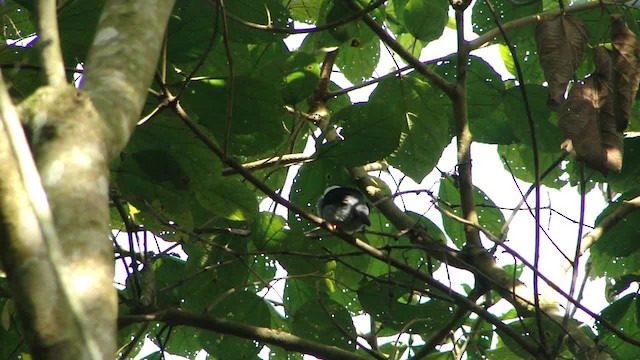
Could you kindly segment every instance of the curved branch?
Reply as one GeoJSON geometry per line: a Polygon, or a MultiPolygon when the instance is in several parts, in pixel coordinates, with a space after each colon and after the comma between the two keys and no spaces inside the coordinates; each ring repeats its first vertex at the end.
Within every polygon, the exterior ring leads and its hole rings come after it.
{"type": "Polygon", "coordinates": [[[268,25],[257,24],[243,19],[227,12],[225,16],[234,21],[243,25],[254,29],[266,31],[274,33],[297,34],[303,34],[323,31],[333,29],[339,26],[344,25],[354,20],[358,19],[384,4],[385,0],[376,0],[360,10],[355,12],[344,18],[331,23],[326,24],[307,29],[297,29],[279,28],[268,25]]]}
{"type": "MultiPolygon", "coordinates": [[[[507,32],[527,25],[534,24],[541,21],[550,19],[562,14],[569,14],[593,9],[605,5],[612,5],[621,4],[623,1],[612,1],[602,0],[599,1],[584,3],[561,9],[552,10],[532,15],[518,19],[502,24],[502,31],[507,32]]],[[[487,43],[498,37],[501,33],[501,29],[495,28],[488,31],[469,43],[470,50],[475,50],[483,46],[487,43]]]]}
{"type": "Polygon", "coordinates": [[[633,212],[640,208],[640,196],[639,196],[627,201],[623,201],[622,205],[610,214],[602,219],[596,227],[583,238],[579,254],[582,255],[602,237],[602,235],[633,212]]]}
{"type": "MultiPolygon", "coordinates": [[[[313,161],[315,157],[300,153],[299,153],[297,154],[287,154],[279,156],[275,156],[267,159],[262,159],[247,163],[241,165],[246,169],[253,171],[269,167],[275,165],[283,166],[284,167],[299,163],[305,163],[313,161]]],[[[237,173],[235,169],[229,167],[222,170],[222,176],[227,176],[232,175],[237,173]]]]}
{"type": "Polygon", "coordinates": [[[366,359],[354,353],[332,346],[322,344],[301,338],[284,331],[269,328],[250,325],[222,318],[215,317],[204,314],[197,314],[177,309],[169,309],[149,314],[121,316],[118,323],[121,328],[137,322],[159,321],[171,326],[184,325],[239,337],[281,347],[286,350],[309,354],[323,359],[350,360],[361,360],[366,359]]]}
{"type": "MultiPolygon", "coordinates": [[[[426,77],[431,83],[442,91],[448,96],[451,97],[455,95],[455,85],[450,83],[426,66],[408,51],[381,27],[370,16],[366,15],[362,19],[365,23],[380,39],[383,42],[396,52],[400,57],[417,71],[426,77]]],[[[358,4],[353,0],[342,0],[347,2],[348,6],[355,10],[359,10],[360,8],[358,4]]]]}

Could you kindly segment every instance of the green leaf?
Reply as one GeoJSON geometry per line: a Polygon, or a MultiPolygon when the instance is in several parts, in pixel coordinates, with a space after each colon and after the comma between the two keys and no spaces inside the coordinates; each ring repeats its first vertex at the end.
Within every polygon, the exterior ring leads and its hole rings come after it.
{"type": "MultiPolygon", "coordinates": [[[[423,250],[413,245],[407,237],[401,237],[396,239],[391,236],[399,232],[380,212],[374,211],[370,215],[372,226],[368,228],[373,232],[365,234],[369,244],[377,248],[388,248],[387,252],[389,256],[397,259],[401,259],[405,264],[416,269],[425,269],[431,273],[437,270],[441,263],[438,261],[429,257],[423,250]],[[388,236],[378,235],[383,232],[390,235],[388,236]]],[[[447,242],[446,237],[440,228],[429,219],[419,214],[412,212],[407,212],[408,216],[415,220],[417,225],[423,226],[432,238],[443,243],[447,242]]],[[[363,271],[372,276],[381,276],[395,270],[386,262],[375,259],[372,259],[363,271]]]]}
{"type": "Polygon", "coordinates": [[[373,316],[376,321],[381,322],[383,327],[389,327],[394,330],[427,336],[446,324],[453,314],[451,303],[434,297],[429,297],[429,293],[417,296],[414,289],[420,292],[424,290],[424,284],[405,273],[394,272],[389,274],[382,275],[378,278],[370,278],[363,283],[358,292],[359,299],[365,311],[373,316]]]}
{"type": "MultiPolygon", "coordinates": [[[[591,249],[592,252],[601,252],[614,257],[624,257],[632,254],[640,249],[640,243],[636,240],[640,234],[640,229],[637,225],[640,221],[640,211],[633,211],[622,219],[611,228],[604,232],[600,238],[591,249]]],[[[616,201],[603,210],[596,220],[595,226],[600,225],[604,218],[609,216],[623,205],[624,201],[636,198],[639,194],[636,190],[635,192],[622,194],[616,201]]]]}
{"type": "Polygon", "coordinates": [[[282,217],[269,212],[260,212],[252,225],[251,234],[254,244],[258,250],[278,250],[283,249],[283,245],[287,235],[287,231],[284,227],[286,224],[286,220],[282,217]]]}
{"type": "MultiPolygon", "coordinates": [[[[474,186],[474,199],[480,225],[484,227],[495,235],[500,236],[502,226],[505,222],[504,215],[484,192],[478,188],[474,186]]],[[[455,179],[451,177],[446,177],[440,182],[439,197],[441,201],[441,206],[455,215],[463,218],[459,191],[455,179]]],[[[462,248],[466,242],[464,227],[461,223],[442,214],[443,225],[447,234],[458,248],[462,248]]]]}
{"type": "MultiPolygon", "coordinates": [[[[271,327],[271,316],[269,308],[267,304],[263,299],[248,291],[237,291],[217,300],[210,315],[246,324],[261,327],[271,327]]],[[[243,359],[256,358],[258,353],[263,345],[250,339],[245,339],[229,334],[221,334],[205,331],[210,334],[211,340],[202,344],[202,348],[215,357],[223,359],[243,359]]]]}
{"type": "MultiPolygon", "coordinates": [[[[353,44],[357,43],[360,44],[370,43],[377,39],[375,34],[371,30],[363,21],[357,19],[349,22],[343,25],[329,29],[329,33],[337,40],[342,43],[353,44]]],[[[328,24],[342,21],[347,17],[355,12],[345,1],[333,1],[325,21],[328,24]]],[[[366,5],[363,1],[361,5],[366,5]]]]}
{"type": "MultiPolygon", "coordinates": [[[[214,27],[212,25],[216,21],[215,14],[211,9],[211,5],[204,1],[188,1],[186,2],[177,2],[171,15],[168,26],[167,33],[167,50],[168,60],[173,63],[182,63],[196,61],[202,57],[206,49],[204,45],[210,42],[214,27]]],[[[220,36],[216,40],[220,48],[222,48],[222,40],[220,36]]],[[[209,72],[209,76],[213,75],[209,72]]]]}
{"type": "MultiPolygon", "coordinates": [[[[529,25],[510,32],[509,38],[511,43],[516,45],[516,56],[522,70],[523,79],[518,79],[520,83],[540,85],[546,81],[540,63],[535,42],[534,25],[529,25]]],[[[501,47],[500,52],[504,62],[509,72],[515,76],[518,76],[515,66],[514,60],[510,50],[505,47],[501,47]]]]}
{"type": "MultiPolygon", "coordinates": [[[[610,322],[612,325],[628,334],[636,334],[640,332],[640,328],[637,321],[638,316],[637,307],[638,298],[636,294],[629,294],[611,304],[601,312],[601,316],[610,322]]],[[[631,359],[637,357],[637,347],[631,344],[610,332],[606,326],[597,323],[597,325],[602,343],[607,345],[609,352],[614,351],[618,359],[631,359]]]]}
{"type": "MultiPolygon", "coordinates": [[[[524,318],[513,322],[507,325],[526,342],[529,342],[532,347],[540,343],[540,332],[535,318],[524,318]]],[[[566,332],[559,324],[552,320],[547,318],[542,318],[543,328],[543,332],[546,339],[546,343],[553,343],[554,340],[566,335],[566,332]]],[[[496,330],[501,340],[510,350],[521,358],[529,358],[532,356],[525,350],[510,336],[500,330],[496,330]]]]}
{"type": "MultiPolygon", "coordinates": [[[[528,5],[518,6],[511,2],[506,1],[504,2],[491,2],[492,5],[500,22],[503,24],[510,21],[538,13],[542,11],[542,1],[535,1],[528,5]]],[[[495,28],[497,28],[492,13],[488,6],[485,2],[476,2],[473,7],[471,20],[474,33],[480,35],[495,28]]]]}
{"type": "Polygon", "coordinates": [[[20,99],[24,99],[31,94],[39,87],[44,85],[44,78],[38,69],[42,66],[40,51],[37,46],[30,44],[29,47],[10,46],[0,47],[0,63],[5,64],[13,64],[13,66],[2,66],[2,74],[5,78],[5,82],[10,83],[11,86],[9,90],[12,96],[15,96],[20,99]]]}
{"type": "Polygon", "coordinates": [[[285,132],[282,125],[284,113],[282,100],[279,95],[279,89],[272,83],[255,78],[235,77],[232,82],[228,79],[206,80],[192,82],[182,99],[185,108],[195,114],[200,123],[212,132],[221,145],[227,140],[230,151],[235,154],[248,156],[260,154],[277,148],[285,140],[285,132]],[[231,99],[229,92],[232,86],[233,92],[231,99]],[[229,137],[225,135],[229,124],[229,137]],[[230,104],[232,113],[228,113],[230,104]]]}
{"type": "Polygon", "coordinates": [[[413,35],[406,33],[398,36],[397,41],[415,57],[419,58],[423,49],[426,43],[420,40],[416,39],[413,35]]]}
{"type": "Polygon", "coordinates": [[[14,1],[8,0],[3,2],[2,6],[0,8],[0,22],[3,30],[0,34],[0,39],[5,46],[10,41],[20,40],[32,35],[36,32],[36,26],[33,20],[31,11],[35,10],[35,6],[28,6],[20,1],[14,1]]]}
{"type": "Polygon", "coordinates": [[[356,338],[356,332],[350,315],[343,306],[329,299],[323,297],[310,301],[300,307],[300,309],[293,314],[292,329],[294,334],[301,337],[327,345],[334,346],[347,350],[355,350],[355,345],[352,340],[356,338]]]}
{"type": "MultiPolygon", "coordinates": [[[[533,160],[533,151],[531,147],[525,144],[515,144],[511,145],[502,145],[498,146],[498,154],[505,159],[506,163],[502,162],[506,170],[513,174],[519,179],[533,184],[535,180],[533,160]]],[[[553,168],[549,174],[542,179],[541,183],[549,188],[559,189],[566,185],[567,181],[563,176],[564,172],[559,164],[553,168]]],[[[539,151],[538,153],[541,175],[554,163],[563,155],[559,152],[545,152],[539,151]]]]}
{"type": "Polygon", "coordinates": [[[204,181],[198,181],[195,187],[196,198],[203,207],[227,219],[237,221],[244,221],[252,219],[258,213],[258,205],[255,195],[240,178],[235,177],[233,178],[222,178],[212,179],[208,182],[204,181]]]}
{"type": "Polygon", "coordinates": [[[404,14],[405,25],[410,33],[417,39],[427,42],[437,39],[441,37],[448,20],[448,13],[449,3],[444,0],[432,0],[428,1],[418,0],[408,0],[405,5],[404,14]]]}
{"type": "Polygon", "coordinates": [[[89,49],[93,42],[97,24],[105,2],[104,0],[78,0],[69,2],[58,11],[58,18],[59,30],[64,61],[67,66],[74,67],[79,63],[84,63],[89,49]]]}
{"type": "Polygon", "coordinates": [[[321,18],[322,10],[331,2],[327,2],[324,0],[306,0],[304,1],[287,1],[288,9],[291,15],[293,20],[301,22],[310,23],[316,23],[321,18]]]}
{"type": "Polygon", "coordinates": [[[334,121],[342,125],[343,129],[341,136],[344,140],[337,139],[323,145],[318,152],[318,158],[329,159],[337,164],[352,167],[383,159],[397,149],[399,145],[402,124],[404,120],[393,105],[377,102],[356,104],[342,110],[333,116],[334,121]]]}
{"type": "MultiPolygon", "coordinates": [[[[291,16],[280,0],[265,0],[261,1],[249,0],[234,0],[224,4],[224,12],[218,16],[233,16],[241,19],[247,22],[278,28],[292,28],[293,23],[290,20],[291,16]]],[[[281,33],[271,32],[253,28],[236,21],[227,20],[226,24],[227,28],[227,35],[231,41],[236,42],[257,44],[261,43],[277,41],[285,37],[285,34],[281,33]]],[[[218,23],[218,32],[221,34],[225,31],[222,19],[218,23]]]]}
{"type": "MultiPolygon", "coordinates": [[[[124,159],[116,170],[118,186],[124,197],[140,210],[147,211],[149,204],[167,219],[175,222],[186,230],[193,227],[192,211],[195,201],[211,213],[232,220],[249,220],[257,214],[258,207],[255,195],[239,178],[221,178],[221,163],[214,154],[192,135],[191,131],[171,117],[160,116],[146,123],[137,130],[125,151],[124,159]]],[[[152,232],[159,230],[151,228],[152,232]]]]}
{"type": "MultiPolygon", "coordinates": [[[[27,354],[29,350],[22,328],[22,323],[19,319],[15,305],[15,301],[11,299],[4,299],[0,299],[0,311],[2,318],[2,324],[0,327],[0,356],[5,359],[18,358],[18,355],[23,354],[27,354]]],[[[6,281],[1,280],[2,285],[6,290],[6,281]]]]}
{"type": "MultiPolygon", "coordinates": [[[[467,95],[468,117],[470,126],[475,139],[480,142],[491,143],[511,143],[515,141],[512,130],[502,110],[502,105],[505,89],[503,82],[492,66],[479,57],[470,56],[468,61],[467,78],[467,95]]],[[[453,60],[444,60],[435,67],[435,71],[449,81],[455,82],[457,61],[453,60]]]]}
{"type": "MultiPolygon", "coordinates": [[[[637,224],[640,219],[640,212],[633,211],[616,224],[610,229],[603,233],[600,239],[591,248],[591,254],[589,260],[592,265],[592,276],[600,276],[604,275],[615,278],[630,274],[635,274],[640,268],[640,247],[635,240],[639,232],[637,224]]],[[[620,208],[625,200],[632,199],[638,195],[638,190],[631,192],[622,194],[616,201],[603,210],[596,220],[596,226],[607,217],[620,208]]]]}
{"type": "Polygon", "coordinates": [[[282,96],[285,103],[293,105],[308,98],[314,91],[319,79],[319,67],[312,55],[305,53],[299,52],[293,54],[285,61],[284,66],[282,85],[282,96]]]}
{"type": "Polygon", "coordinates": [[[415,181],[420,182],[436,165],[444,149],[452,141],[448,129],[448,123],[450,104],[449,100],[427,83],[413,76],[386,79],[381,82],[371,95],[370,102],[381,104],[397,104],[397,106],[388,106],[388,111],[393,112],[389,115],[399,120],[402,127],[400,146],[397,151],[387,158],[390,164],[398,168],[415,181]]]}
{"type": "Polygon", "coordinates": [[[336,60],[336,64],[346,78],[354,84],[359,84],[372,77],[372,75],[378,64],[380,59],[380,44],[377,38],[373,41],[365,42],[364,43],[354,40],[352,42],[342,44],[339,48],[339,55],[336,60]]]}
{"type": "Polygon", "coordinates": [[[615,192],[627,192],[638,188],[638,180],[640,177],[640,137],[624,138],[624,152],[623,167],[621,173],[612,172],[608,174],[606,180],[612,187],[615,192]]]}
{"type": "MultiPolygon", "coordinates": [[[[560,145],[563,140],[563,133],[558,124],[557,113],[552,113],[547,105],[548,93],[547,89],[538,85],[527,85],[526,90],[529,108],[533,121],[537,144],[539,151],[554,152],[560,153],[560,145]]],[[[531,133],[525,105],[520,87],[514,87],[507,90],[504,99],[505,109],[505,113],[514,132],[517,137],[521,142],[530,146],[532,145],[531,133]]]]}

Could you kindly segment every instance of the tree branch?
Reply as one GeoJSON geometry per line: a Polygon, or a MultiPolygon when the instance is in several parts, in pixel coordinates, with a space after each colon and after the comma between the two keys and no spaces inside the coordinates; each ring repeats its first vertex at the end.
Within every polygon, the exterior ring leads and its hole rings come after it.
{"type": "Polygon", "coordinates": [[[61,50],[57,19],[57,2],[49,0],[38,0],[37,5],[38,35],[40,43],[42,47],[42,60],[44,65],[46,77],[50,86],[61,86],[67,83],[65,72],[64,63],[61,50]]]}
{"type": "MultiPolygon", "coordinates": [[[[369,16],[365,15],[361,18],[365,23],[373,32],[377,34],[380,40],[396,52],[400,57],[417,71],[424,76],[434,85],[450,97],[454,95],[455,86],[437,74],[421,62],[408,51],[399,43],[394,39],[369,16]]],[[[359,5],[353,0],[341,0],[346,2],[348,6],[357,11],[361,9],[359,5]]]]}
{"type": "Polygon", "coordinates": [[[89,94],[102,118],[108,124],[104,135],[110,160],[115,158],[121,151],[129,140],[147,96],[147,90],[153,78],[162,46],[165,31],[175,0],[140,0],[136,1],[118,0],[108,0],[105,5],[92,47],[89,52],[85,70],[85,75],[81,87],[89,94]]]}
{"type": "Polygon", "coordinates": [[[280,330],[275,330],[270,328],[254,326],[222,318],[215,317],[204,314],[196,314],[177,309],[168,309],[154,313],[141,315],[132,315],[120,317],[119,326],[124,327],[130,324],[138,322],[159,321],[173,326],[184,325],[239,337],[281,347],[288,351],[293,351],[311,355],[324,359],[349,360],[363,360],[364,358],[349,351],[333,346],[325,345],[310,341],[280,330]]]}

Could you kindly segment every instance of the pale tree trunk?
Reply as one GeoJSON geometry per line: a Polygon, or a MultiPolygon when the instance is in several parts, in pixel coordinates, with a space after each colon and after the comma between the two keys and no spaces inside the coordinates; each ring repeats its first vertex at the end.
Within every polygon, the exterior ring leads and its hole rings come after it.
{"type": "Polygon", "coordinates": [[[111,359],[115,357],[116,341],[117,297],[112,283],[114,266],[112,245],[109,239],[108,164],[125,146],[139,118],[156,66],[168,19],[175,0],[107,0],[85,68],[84,81],[81,91],[66,84],[61,59],[55,19],[55,1],[39,1],[39,32],[48,83],[20,105],[17,112],[10,102],[5,86],[0,86],[0,107],[2,119],[0,124],[0,207],[2,218],[0,237],[0,251],[2,264],[8,276],[12,299],[15,303],[34,357],[44,359],[111,359]],[[18,120],[17,114],[29,133],[37,170],[36,176],[29,175],[29,153],[25,158],[24,135],[11,133],[11,123],[18,120]],[[43,188],[47,198],[37,196],[43,188]]]}

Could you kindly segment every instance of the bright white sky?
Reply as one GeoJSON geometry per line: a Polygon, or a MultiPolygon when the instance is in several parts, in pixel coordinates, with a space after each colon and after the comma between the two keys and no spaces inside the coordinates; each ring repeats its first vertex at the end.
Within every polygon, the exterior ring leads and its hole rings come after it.
{"type": "MultiPolygon", "coordinates": [[[[517,186],[526,190],[530,184],[519,181],[514,183],[510,174],[505,170],[497,154],[495,145],[474,144],[472,148],[474,184],[484,191],[497,206],[514,207],[521,200],[517,186]]],[[[508,245],[533,263],[535,222],[529,212],[521,211],[513,221],[509,232],[508,245]]],[[[557,245],[569,256],[573,255],[577,238],[577,226],[544,209],[540,221],[557,245]]],[[[580,197],[577,190],[568,186],[560,190],[542,188],[542,207],[551,205],[557,211],[575,220],[579,219],[580,207],[580,197]]],[[[561,271],[566,264],[564,259],[542,234],[541,239],[541,268],[543,273],[568,292],[571,274],[561,271]]],[[[446,28],[442,38],[429,44],[423,51],[421,57],[423,61],[442,57],[456,51],[455,31],[446,28]]],[[[441,217],[437,210],[429,208],[430,201],[425,194],[417,195],[406,195],[396,201],[399,206],[424,214],[442,228],[441,217]]],[[[599,280],[586,286],[591,291],[582,301],[583,305],[597,312],[607,305],[604,296],[604,281],[599,280]]],[[[485,58],[504,79],[513,77],[506,69],[497,48],[493,45],[472,53],[485,58]]],[[[443,266],[435,275],[442,280],[451,277],[454,290],[462,292],[461,283],[473,284],[473,277],[469,273],[452,268],[446,270],[443,266]]],[[[595,190],[587,194],[585,222],[592,226],[596,217],[606,202],[599,191],[595,190]]],[[[435,170],[418,185],[408,178],[404,179],[399,190],[431,189],[436,192],[441,174],[435,170]]],[[[452,171],[456,164],[455,144],[451,143],[445,150],[438,164],[438,168],[444,171],[452,171]]],[[[381,51],[381,61],[374,76],[380,76],[389,72],[394,66],[388,51],[383,47],[381,51]]],[[[375,85],[349,92],[352,102],[366,101],[375,85]]],[[[284,289],[284,281],[278,281],[265,296],[281,303],[284,289]]],[[[302,41],[304,35],[296,35],[288,37],[286,42],[290,49],[296,49],[302,41]]],[[[513,264],[513,258],[500,250],[495,254],[500,265],[513,264]]],[[[369,323],[366,317],[357,317],[355,321],[357,329],[364,332],[368,331],[369,323]]],[[[336,70],[331,79],[344,88],[352,85],[336,70]]],[[[148,340],[144,348],[136,358],[141,358],[158,349],[148,340]]],[[[532,272],[527,270],[521,279],[532,288],[532,272]]],[[[289,187],[297,168],[292,167],[285,189],[289,187]]],[[[468,40],[476,37],[471,31],[470,20],[466,25],[468,40]]],[[[578,311],[577,318],[588,323],[593,321],[578,311]]],[[[268,210],[272,204],[266,202],[261,205],[261,210],[268,210]]],[[[500,311],[509,308],[499,304],[492,309],[500,311]]],[[[268,351],[265,347],[259,355],[267,359],[268,351]]],[[[549,291],[540,280],[540,290],[544,293],[549,291]]],[[[313,144],[309,143],[305,152],[314,152],[313,144]]],[[[286,276],[286,271],[279,269],[277,277],[286,276]]],[[[398,171],[391,171],[397,180],[401,175],[398,171]]],[[[382,175],[383,180],[391,180],[391,175],[382,175]]],[[[558,297],[560,304],[566,304],[565,300],[558,297]]],[[[528,203],[533,206],[533,194],[528,203]]],[[[204,354],[200,354],[197,359],[205,359],[204,354]]],[[[394,181],[388,181],[393,190],[394,181]]],[[[168,360],[181,357],[168,356],[168,360]]],[[[403,64],[398,57],[396,62],[403,64]]],[[[506,218],[511,214],[504,212],[506,218]]],[[[295,24],[299,28],[305,25],[295,24]]],[[[487,241],[486,246],[493,245],[487,241]]],[[[286,212],[280,214],[286,216],[286,212]]]]}

